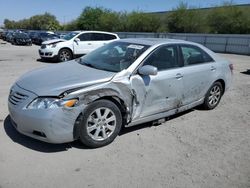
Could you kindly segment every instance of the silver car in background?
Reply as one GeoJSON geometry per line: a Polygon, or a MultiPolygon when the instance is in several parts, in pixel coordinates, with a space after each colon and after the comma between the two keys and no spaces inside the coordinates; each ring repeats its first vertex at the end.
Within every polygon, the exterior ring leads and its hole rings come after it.
{"type": "Polygon", "coordinates": [[[84,144],[92,148],[104,146],[112,142],[119,133],[122,126],[128,127],[151,121],[155,121],[200,105],[209,110],[215,108],[219,103],[222,96],[231,84],[233,66],[227,61],[221,58],[208,49],[198,44],[179,40],[161,39],[122,39],[106,45],[79,59],[31,71],[23,76],[11,87],[8,106],[12,123],[19,132],[28,136],[50,143],[63,143],[79,139],[84,144]]]}

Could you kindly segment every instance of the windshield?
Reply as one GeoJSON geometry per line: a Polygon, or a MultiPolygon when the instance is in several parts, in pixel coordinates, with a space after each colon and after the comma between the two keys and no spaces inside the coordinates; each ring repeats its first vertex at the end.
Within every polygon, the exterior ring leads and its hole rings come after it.
{"type": "Polygon", "coordinates": [[[46,37],[50,34],[46,33],[40,33],[40,36],[42,37],[46,37]]]}
{"type": "Polygon", "coordinates": [[[68,40],[72,39],[72,38],[78,34],[77,32],[73,32],[66,34],[63,38],[63,39],[68,40]]]}
{"type": "Polygon", "coordinates": [[[25,38],[25,39],[29,38],[27,34],[23,33],[16,33],[15,36],[21,38],[25,38]]]}
{"type": "Polygon", "coordinates": [[[79,63],[88,66],[98,69],[114,72],[119,72],[123,70],[128,68],[143,52],[147,50],[149,46],[139,44],[123,42],[117,41],[118,42],[113,42],[106,45],[82,57],[79,63]]]}

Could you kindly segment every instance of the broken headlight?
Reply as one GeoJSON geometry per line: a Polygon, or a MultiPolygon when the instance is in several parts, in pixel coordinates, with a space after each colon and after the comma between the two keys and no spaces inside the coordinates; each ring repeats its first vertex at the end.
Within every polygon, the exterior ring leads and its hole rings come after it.
{"type": "Polygon", "coordinates": [[[39,97],[35,99],[27,106],[27,109],[50,109],[62,107],[73,107],[78,103],[78,99],[67,99],[67,100],[56,98],[39,97]]]}

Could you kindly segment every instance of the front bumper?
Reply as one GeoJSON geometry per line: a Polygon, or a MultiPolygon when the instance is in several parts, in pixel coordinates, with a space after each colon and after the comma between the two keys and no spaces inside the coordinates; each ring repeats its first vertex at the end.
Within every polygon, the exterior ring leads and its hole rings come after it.
{"type": "Polygon", "coordinates": [[[54,49],[53,50],[50,48],[46,48],[42,49],[43,48],[39,49],[39,54],[41,58],[49,58],[53,59],[57,57],[58,55],[58,51],[54,49]]]}
{"type": "Polygon", "coordinates": [[[26,109],[26,107],[33,99],[38,97],[32,93],[22,89],[16,85],[12,88],[12,93],[18,92],[28,96],[28,99],[23,100],[19,103],[15,104],[9,98],[8,106],[11,119],[14,126],[19,132],[25,135],[45,142],[52,143],[63,143],[70,142],[74,140],[73,134],[73,130],[75,122],[79,114],[80,108],[64,109],[66,108],[44,109],[26,109]]]}

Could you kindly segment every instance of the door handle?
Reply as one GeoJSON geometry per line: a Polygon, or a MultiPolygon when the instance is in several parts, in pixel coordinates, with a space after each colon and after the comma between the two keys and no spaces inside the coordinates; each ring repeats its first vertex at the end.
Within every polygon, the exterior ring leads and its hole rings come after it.
{"type": "Polygon", "coordinates": [[[92,45],[92,43],[88,43],[88,45],[92,45]]]}
{"type": "Polygon", "coordinates": [[[184,76],[182,74],[178,73],[177,73],[175,78],[178,79],[180,79],[184,76]]]}
{"type": "Polygon", "coordinates": [[[211,66],[210,70],[213,71],[215,71],[217,69],[213,66],[211,66]]]}

